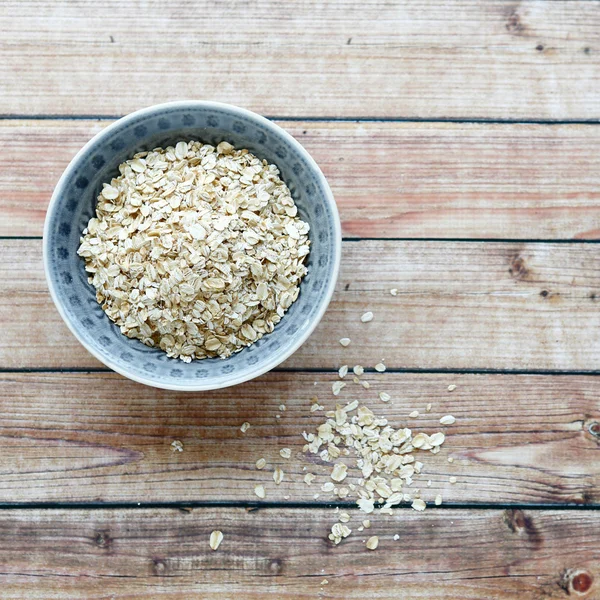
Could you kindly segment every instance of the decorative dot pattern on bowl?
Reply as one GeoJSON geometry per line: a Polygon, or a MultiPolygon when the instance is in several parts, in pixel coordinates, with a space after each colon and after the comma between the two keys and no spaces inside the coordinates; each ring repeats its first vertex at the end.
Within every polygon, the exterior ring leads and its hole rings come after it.
{"type": "Polygon", "coordinates": [[[149,108],[127,116],[100,133],[75,157],[56,187],[47,217],[44,238],[44,257],[46,273],[53,298],[66,323],[82,343],[104,364],[135,380],[161,388],[195,390],[220,388],[250,379],[273,368],[293,352],[314,328],[329,302],[339,267],[341,233],[337,210],[325,178],[301,145],[274,124],[250,112],[230,106],[206,102],[179,102],[149,108]],[[261,158],[277,165],[298,207],[300,217],[311,225],[311,250],[307,260],[308,272],[301,285],[299,297],[272,333],[226,360],[208,359],[184,365],[160,351],[123,336],[96,302],[94,288],[88,283],[83,261],[76,253],[81,233],[95,210],[96,199],[104,183],[118,174],[118,165],[140,151],[194,138],[215,145],[224,140],[239,148],[246,148],[261,158]]]}

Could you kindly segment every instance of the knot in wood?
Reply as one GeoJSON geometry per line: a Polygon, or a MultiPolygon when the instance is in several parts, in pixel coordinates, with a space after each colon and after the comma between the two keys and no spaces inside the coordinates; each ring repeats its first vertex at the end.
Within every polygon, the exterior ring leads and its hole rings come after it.
{"type": "Polygon", "coordinates": [[[587,570],[581,569],[570,569],[565,572],[563,578],[562,586],[569,595],[581,596],[585,596],[591,591],[594,581],[593,577],[587,570]]]}

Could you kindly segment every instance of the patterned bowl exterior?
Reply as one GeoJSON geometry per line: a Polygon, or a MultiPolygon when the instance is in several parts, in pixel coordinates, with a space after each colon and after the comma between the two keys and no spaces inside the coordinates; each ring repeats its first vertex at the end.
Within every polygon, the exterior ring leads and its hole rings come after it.
{"type": "Polygon", "coordinates": [[[54,191],[47,214],[44,233],[44,265],[51,295],[62,317],[75,336],[93,355],[110,368],[136,381],[160,388],[192,391],[214,389],[237,384],[267,372],[289,357],[308,337],[322,317],[332,296],[338,274],[341,251],[341,230],[337,208],[328,184],[315,162],[299,143],[281,128],[263,117],[240,108],[219,103],[190,101],[157,105],[131,114],[113,123],[97,135],[77,154],[64,173],[54,191]],[[224,139],[238,148],[247,148],[259,157],[277,165],[298,207],[300,217],[310,224],[311,251],[307,260],[308,272],[301,285],[299,297],[272,333],[227,359],[207,359],[187,364],[121,334],[117,326],[109,320],[96,301],[94,288],[88,283],[83,261],[76,253],[82,231],[94,213],[96,200],[103,183],[118,175],[118,165],[137,152],[183,140],[197,140],[215,145],[224,139]]]}

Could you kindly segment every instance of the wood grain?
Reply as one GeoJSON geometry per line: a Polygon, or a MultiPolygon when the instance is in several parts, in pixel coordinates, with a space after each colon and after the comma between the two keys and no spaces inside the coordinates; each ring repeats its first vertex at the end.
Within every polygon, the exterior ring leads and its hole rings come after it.
{"type": "MultiPolygon", "coordinates": [[[[337,369],[344,362],[374,365],[383,357],[390,368],[434,369],[599,370],[600,286],[597,244],[559,244],[369,241],[344,243],[341,275],[334,298],[323,320],[309,340],[285,363],[284,367],[337,369]],[[360,316],[368,309],[376,315],[370,324],[360,323],[360,316]],[[339,345],[339,338],[348,336],[354,341],[346,350],[339,345]],[[396,297],[389,295],[391,287],[400,290],[396,297]]],[[[98,367],[99,363],[85,352],[63,324],[49,297],[42,267],[40,240],[0,240],[0,320],[4,329],[0,341],[0,369],[98,367]]]]}
{"type": "Polygon", "coordinates": [[[599,78],[600,17],[595,2],[526,0],[462,1],[420,0],[407,3],[350,0],[333,2],[260,0],[249,5],[238,2],[162,2],[78,1],[49,2],[6,0],[0,8],[0,113],[25,114],[122,114],[153,103],[186,97],[231,102],[265,114],[295,116],[354,116],[440,118],[565,119],[599,119],[600,107],[596,83],[599,78]]]}
{"type": "MultiPolygon", "coordinates": [[[[85,510],[13,511],[0,513],[0,557],[2,564],[2,593],[4,599],[52,600],[148,599],[185,600],[192,598],[304,599],[323,598],[342,600],[370,597],[380,599],[493,600],[525,599],[598,598],[600,552],[596,535],[600,522],[600,513],[587,511],[433,510],[419,515],[409,509],[380,521],[375,519],[369,533],[380,537],[377,551],[366,550],[363,540],[368,536],[357,532],[334,548],[325,537],[336,518],[331,510],[289,510],[198,509],[188,512],[166,510],[85,510]],[[216,553],[207,545],[211,530],[220,529],[225,537],[216,553]],[[396,532],[401,536],[397,542],[392,539],[396,532]]],[[[355,529],[361,519],[354,510],[350,524],[355,529]]]]}
{"type": "MultiPolygon", "coordinates": [[[[600,238],[600,127],[575,125],[467,124],[452,123],[310,122],[277,121],[301,141],[321,166],[331,185],[340,210],[344,235],[354,237],[377,237],[539,239],[600,238]]],[[[64,121],[0,120],[0,163],[6,166],[0,172],[0,236],[41,236],[47,206],[54,185],[75,153],[110,121],[86,120],[64,121]]]]}
{"type": "MultiPolygon", "coordinates": [[[[410,426],[414,431],[444,431],[448,437],[439,455],[422,452],[423,474],[416,477],[412,489],[422,489],[422,497],[430,503],[440,492],[446,504],[566,504],[600,505],[600,438],[592,433],[600,418],[600,377],[565,376],[367,374],[370,390],[350,383],[336,400],[330,389],[338,374],[316,373],[274,373],[235,388],[205,393],[178,393],[148,388],[111,373],[67,374],[14,374],[0,374],[0,503],[73,502],[209,502],[220,501],[255,502],[254,485],[265,485],[267,502],[312,502],[316,493],[321,504],[337,499],[320,489],[333,468],[316,456],[303,454],[303,431],[311,432],[326,419],[323,412],[310,413],[311,398],[316,395],[327,410],[357,398],[396,427],[410,426]],[[282,484],[276,487],[271,475],[277,465],[287,474],[282,484]],[[452,426],[440,426],[440,416],[452,413],[458,421],[452,426]],[[184,452],[174,454],[170,446],[174,439],[184,443],[184,452]],[[378,400],[378,391],[386,391],[393,397],[388,405],[378,400]],[[319,477],[310,487],[302,480],[308,471],[319,477]],[[261,472],[254,467],[257,458],[266,458],[268,466],[261,472]],[[292,449],[292,459],[283,459],[278,452],[283,447],[292,449]],[[239,427],[246,420],[252,425],[244,435],[239,427]],[[420,418],[408,419],[408,413],[418,409],[420,418]],[[446,389],[451,382],[458,386],[452,394],[446,389]],[[457,484],[449,484],[449,476],[457,476],[457,484]]],[[[351,471],[347,482],[354,482],[358,471],[351,471]]]]}

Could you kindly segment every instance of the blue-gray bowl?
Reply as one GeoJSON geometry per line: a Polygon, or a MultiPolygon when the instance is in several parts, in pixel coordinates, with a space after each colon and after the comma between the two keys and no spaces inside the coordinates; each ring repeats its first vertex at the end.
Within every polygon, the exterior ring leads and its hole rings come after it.
{"type": "Polygon", "coordinates": [[[331,299],[338,274],[341,251],[341,229],[338,213],[330,188],[316,163],[298,141],[271,121],[241,108],[213,102],[186,101],[153,106],[131,114],[113,123],[89,141],[70,163],[56,186],[49,206],[44,229],[44,266],[51,295],[60,314],[72,332],[87,350],[108,367],[136,381],[160,388],[191,391],[214,389],[234,385],[258,376],[272,369],[290,356],[307,339],[322,317],[331,299]],[[138,152],[191,139],[214,144],[224,140],[239,148],[246,148],[259,157],[277,165],[299,209],[299,216],[310,224],[311,250],[307,260],[308,272],[301,284],[298,298],[272,333],[227,359],[198,360],[188,364],[167,357],[165,353],[124,336],[97,304],[94,288],[88,283],[83,260],[77,254],[81,233],[95,211],[96,200],[103,183],[118,175],[118,165],[138,152]]]}

